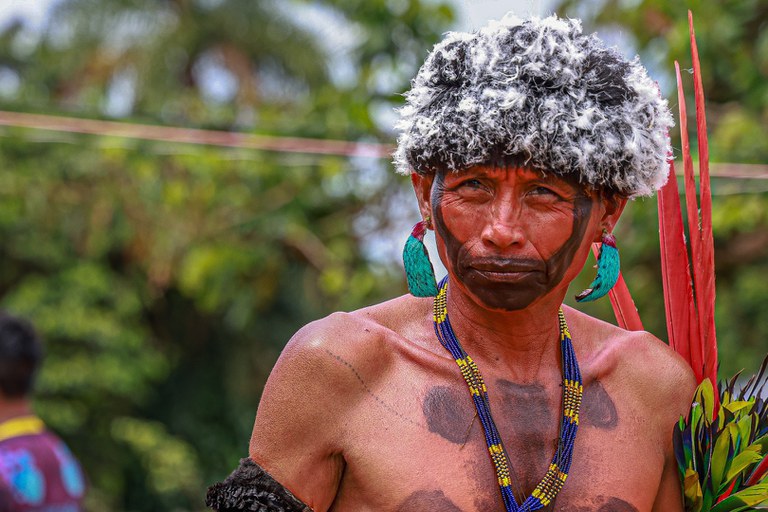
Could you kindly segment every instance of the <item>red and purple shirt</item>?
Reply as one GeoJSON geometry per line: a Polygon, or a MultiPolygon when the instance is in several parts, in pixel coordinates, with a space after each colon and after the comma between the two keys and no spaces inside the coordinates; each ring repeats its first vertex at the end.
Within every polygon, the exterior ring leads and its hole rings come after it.
{"type": "Polygon", "coordinates": [[[41,420],[33,416],[25,416],[10,419],[0,425],[0,512],[80,512],[83,508],[82,502],[85,491],[85,480],[79,464],[62,440],[52,433],[46,430],[41,420]]]}

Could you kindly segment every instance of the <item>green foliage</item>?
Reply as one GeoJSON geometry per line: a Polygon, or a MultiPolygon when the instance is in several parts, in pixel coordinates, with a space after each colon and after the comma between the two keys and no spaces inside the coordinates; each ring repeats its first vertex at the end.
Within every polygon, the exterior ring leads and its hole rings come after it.
{"type": "Polygon", "coordinates": [[[675,454],[682,481],[686,512],[725,512],[761,509],[768,505],[768,404],[759,394],[765,385],[768,376],[763,373],[768,362],[768,357],[764,362],[760,374],[756,375],[739,391],[735,390],[735,378],[728,382],[722,382],[719,390],[720,404],[716,411],[714,391],[711,381],[706,379],[698,387],[687,419],[681,418],[673,433],[675,454]]]}
{"type": "Polygon", "coordinates": [[[165,506],[170,509],[178,502],[178,494],[187,494],[190,501],[196,501],[202,483],[199,472],[199,463],[196,453],[190,445],[169,434],[161,423],[123,417],[117,417],[112,422],[111,432],[114,439],[123,443],[138,456],[142,468],[146,475],[146,484],[149,489],[166,499],[165,506]]]}
{"type": "MultiPolygon", "coordinates": [[[[0,306],[30,318],[46,339],[47,360],[39,380],[36,406],[45,421],[64,436],[84,464],[90,479],[89,510],[201,510],[205,486],[227,474],[245,453],[262,384],[282,347],[298,327],[335,309],[351,309],[405,292],[404,281],[391,262],[373,253],[403,242],[406,234],[391,235],[407,184],[382,161],[289,155],[4,128],[0,138],[0,306]]],[[[451,10],[441,2],[412,0],[299,1],[204,0],[62,0],[42,34],[16,23],[0,32],[0,75],[13,77],[19,86],[0,87],[0,108],[281,135],[391,142],[388,113],[430,48],[452,20],[451,10]]],[[[712,156],[718,161],[765,162],[766,36],[759,29],[762,5],[725,3],[696,14],[707,92],[711,102],[712,156]]],[[[736,191],[726,182],[715,183],[715,225],[718,298],[717,318],[724,372],[754,364],[768,334],[761,307],[768,299],[761,277],[767,272],[768,218],[755,186],[736,191]]],[[[664,338],[655,201],[646,199],[630,205],[617,231],[624,273],[648,330],[664,338]]],[[[623,2],[607,2],[597,21],[625,20],[643,53],[660,52],[659,69],[672,70],[669,56],[687,55],[684,10],[674,3],[646,0],[631,9],[623,2]]],[[[578,307],[609,320],[613,318],[606,300],[578,307]]],[[[572,289],[583,290],[595,273],[586,271],[572,289]]]]}
{"type": "MultiPolygon", "coordinates": [[[[46,422],[64,437],[84,464],[90,480],[89,510],[202,510],[206,485],[223,478],[245,454],[258,399],[267,376],[283,345],[301,325],[335,310],[353,309],[406,291],[393,263],[372,260],[369,245],[391,231],[390,207],[402,194],[405,181],[394,176],[386,162],[361,158],[313,157],[3,128],[0,139],[0,307],[29,318],[45,338],[47,358],[38,383],[35,407],[46,422]]],[[[18,80],[18,88],[0,88],[1,109],[66,114],[281,135],[389,142],[391,127],[378,116],[394,107],[423,56],[451,21],[452,11],[439,2],[367,0],[363,2],[238,1],[64,0],[57,3],[50,23],[40,35],[17,23],[0,32],[0,73],[18,80]]]]}
{"type": "MultiPolygon", "coordinates": [[[[94,485],[109,501],[91,505],[95,509],[158,510],[171,503],[195,509],[203,493],[201,485],[222,477],[247,450],[247,441],[261,387],[281,347],[300,325],[334,310],[352,308],[402,291],[402,284],[388,277],[382,282],[363,257],[352,222],[365,203],[351,188],[342,193],[324,186],[329,178],[312,166],[279,169],[269,157],[227,161],[217,150],[192,150],[192,154],[161,155],[120,148],[95,146],[86,138],[79,139],[78,152],[57,144],[39,144],[0,138],[0,153],[13,146],[34,144],[37,151],[23,158],[30,170],[4,174],[7,186],[0,193],[3,213],[0,282],[3,307],[32,319],[47,341],[48,358],[39,382],[38,407],[43,418],[65,437],[83,460],[94,485]],[[177,445],[191,446],[201,457],[185,459],[197,475],[197,500],[187,487],[182,494],[156,480],[144,433],[138,438],[128,436],[137,423],[112,424],[113,417],[156,420],[167,426],[165,433],[150,429],[154,445],[177,451],[177,445]],[[147,476],[133,475],[137,457],[147,476]]],[[[384,197],[395,183],[386,180],[380,191],[384,197]]]]}

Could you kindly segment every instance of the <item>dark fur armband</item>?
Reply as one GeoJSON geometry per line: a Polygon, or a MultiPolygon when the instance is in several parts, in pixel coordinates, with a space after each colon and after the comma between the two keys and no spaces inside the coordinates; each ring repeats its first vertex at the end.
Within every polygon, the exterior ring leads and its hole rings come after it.
{"type": "Polygon", "coordinates": [[[219,512],[240,511],[267,512],[312,512],[312,509],[303,503],[262,468],[249,458],[245,458],[240,461],[239,467],[228,476],[223,482],[217,483],[209,487],[206,498],[206,505],[219,512]]]}

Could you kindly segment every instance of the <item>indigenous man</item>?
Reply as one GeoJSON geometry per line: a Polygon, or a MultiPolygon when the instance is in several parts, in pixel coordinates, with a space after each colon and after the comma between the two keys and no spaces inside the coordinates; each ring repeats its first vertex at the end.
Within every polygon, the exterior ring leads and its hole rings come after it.
{"type": "MultiPolygon", "coordinates": [[[[435,298],[406,296],[350,313],[337,313],[302,328],[286,346],[268,381],[257,414],[248,457],[226,481],[211,488],[207,503],[218,510],[465,512],[552,510],[574,512],[681,512],[680,486],[672,452],[671,427],[689,407],[694,385],[689,366],[660,341],[646,332],[628,332],[562,305],[568,286],[584,265],[593,241],[611,245],[611,233],[629,197],[652,194],[666,179],[670,114],[656,87],[637,60],[627,61],[593,36],[582,35],[579,21],[553,18],[523,20],[509,16],[473,34],[451,33],[434,49],[419,72],[401,110],[400,136],[394,164],[411,177],[423,220],[413,232],[417,241],[427,229],[434,229],[439,255],[449,274],[439,286],[430,281],[428,265],[406,258],[409,284],[414,295],[439,295],[435,298]]],[[[593,294],[606,293],[605,274],[616,273],[602,260],[593,294]]]]}
{"type": "Polygon", "coordinates": [[[82,510],[85,487],[85,481],[79,465],[65,444],[54,434],[46,430],[42,421],[33,414],[30,402],[30,396],[36,373],[42,358],[41,344],[32,327],[25,320],[0,312],[0,512],[77,512],[82,510]]]}

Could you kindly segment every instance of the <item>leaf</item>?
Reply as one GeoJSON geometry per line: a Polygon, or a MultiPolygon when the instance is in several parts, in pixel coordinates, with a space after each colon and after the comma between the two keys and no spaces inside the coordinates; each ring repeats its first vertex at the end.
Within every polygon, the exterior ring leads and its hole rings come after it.
{"type": "Polygon", "coordinates": [[[686,472],[683,483],[684,495],[687,512],[700,512],[702,508],[703,496],[698,473],[689,468],[686,472]]]}
{"type": "Polygon", "coordinates": [[[759,462],[762,458],[760,454],[753,451],[744,451],[734,457],[733,461],[724,481],[728,482],[737,476],[752,464],[759,462]]]}
{"type": "Polygon", "coordinates": [[[768,471],[768,454],[763,459],[758,465],[750,476],[745,485],[753,485],[757,484],[768,471]]]}
{"type": "Polygon", "coordinates": [[[711,470],[712,488],[715,493],[719,494],[722,484],[727,483],[729,479],[723,480],[729,463],[729,457],[732,456],[732,450],[731,429],[725,429],[718,437],[714,445],[711,461],[711,470]]]}
{"type": "Polygon", "coordinates": [[[734,414],[746,408],[751,408],[755,403],[751,401],[740,400],[738,401],[734,401],[727,404],[724,407],[728,410],[734,414]]]}
{"type": "Polygon", "coordinates": [[[768,435],[764,435],[757,439],[748,446],[747,450],[753,450],[764,455],[768,452],[768,435]]]}
{"type": "Polygon", "coordinates": [[[706,377],[699,385],[696,392],[696,399],[702,406],[702,412],[704,420],[707,425],[710,425],[714,416],[715,402],[715,395],[712,382],[706,377]]]}
{"type": "Polygon", "coordinates": [[[768,484],[758,484],[740,491],[727,498],[716,505],[711,510],[711,512],[726,512],[743,510],[748,507],[760,504],[768,500],[768,484]]]}

